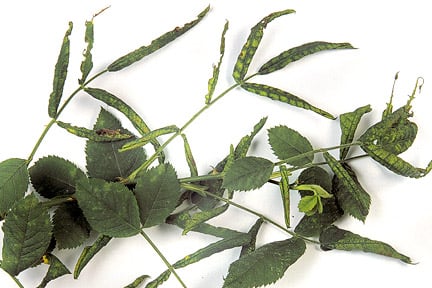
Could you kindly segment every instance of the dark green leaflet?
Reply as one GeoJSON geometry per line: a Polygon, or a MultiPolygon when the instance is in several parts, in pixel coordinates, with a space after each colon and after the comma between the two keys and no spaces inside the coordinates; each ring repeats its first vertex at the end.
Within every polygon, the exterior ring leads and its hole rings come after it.
{"type": "Polygon", "coordinates": [[[64,85],[66,80],[69,62],[70,46],[70,42],[69,37],[72,31],[73,27],[73,23],[69,21],[69,27],[65,34],[57,62],[55,66],[53,85],[53,90],[51,94],[50,94],[48,110],[48,114],[51,118],[55,118],[57,115],[57,111],[63,92],[64,85]]]}
{"type": "MultiPolygon", "coordinates": [[[[127,117],[142,136],[143,136],[151,132],[150,128],[149,128],[145,122],[133,109],[122,100],[116,96],[102,89],[96,88],[85,88],[84,90],[90,95],[95,98],[99,100],[116,109],[122,113],[127,117]]],[[[158,141],[155,139],[151,141],[155,149],[159,149],[160,145],[158,141]]],[[[159,158],[162,163],[164,159],[163,153],[161,153],[159,158]]]]}
{"type": "Polygon", "coordinates": [[[84,248],[75,266],[74,271],[74,277],[76,280],[79,276],[82,270],[99,251],[108,244],[108,242],[113,238],[105,235],[100,235],[92,245],[84,247],[84,248]]]}
{"type": "MultiPolygon", "coordinates": [[[[361,119],[363,115],[371,111],[370,104],[365,106],[361,107],[352,112],[345,113],[340,115],[341,139],[340,144],[342,145],[352,143],[356,130],[361,119]]],[[[345,159],[349,151],[350,147],[344,147],[340,149],[340,159],[345,159]]]]}
{"type": "Polygon", "coordinates": [[[327,152],[326,151],[323,155],[327,163],[340,182],[340,188],[335,192],[339,204],[343,210],[343,211],[364,222],[368,214],[371,201],[370,196],[359,183],[353,170],[346,164],[342,164],[327,152]]]}
{"type": "Polygon", "coordinates": [[[290,93],[280,89],[270,86],[262,84],[252,83],[242,83],[241,87],[247,91],[252,93],[285,103],[289,104],[296,107],[301,108],[312,111],[327,118],[331,119],[335,119],[335,117],[329,113],[325,111],[310,104],[304,100],[290,93]]]}
{"type": "Polygon", "coordinates": [[[353,233],[349,231],[341,229],[335,226],[330,226],[322,232],[319,239],[321,243],[322,248],[327,250],[330,249],[335,249],[348,251],[352,251],[357,250],[365,252],[373,253],[393,258],[398,259],[406,263],[411,264],[412,262],[410,258],[398,252],[391,246],[383,242],[369,239],[353,233]]]}
{"type": "Polygon", "coordinates": [[[27,168],[27,161],[23,159],[13,158],[2,161],[0,164],[0,220],[5,217],[6,214],[13,205],[19,200],[23,198],[28,187],[29,181],[29,176],[27,168]]]}
{"type": "Polygon", "coordinates": [[[91,51],[93,47],[94,39],[94,29],[93,20],[89,21],[86,21],[85,26],[86,26],[85,35],[85,42],[87,43],[87,47],[83,53],[84,58],[81,64],[80,68],[82,75],[81,79],[78,80],[79,84],[84,84],[90,72],[93,67],[92,55],[91,51]]]}
{"type": "Polygon", "coordinates": [[[273,58],[267,62],[259,69],[258,74],[262,75],[271,73],[275,71],[279,70],[285,67],[289,64],[293,62],[301,59],[309,55],[323,51],[337,49],[351,49],[355,48],[349,43],[332,43],[320,41],[316,41],[314,42],[306,43],[300,46],[292,48],[284,52],[273,58]]]}
{"type": "Polygon", "coordinates": [[[263,31],[266,27],[268,23],[281,16],[288,14],[294,13],[294,10],[285,10],[283,11],[275,12],[265,17],[252,28],[247,40],[242,49],[237,59],[233,72],[233,76],[234,80],[238,83],[242,83],[248,71],[251,62],[262,39],[263,35],[263,31]]]}
{"type": "Polygon", "coordinates": [[[225,35],[227,31],[229,26],[229,22],[227,21],[226,20],[222,34],[221,38],[220,47],[220,57],[218,63],[218,64],[213,66],[213,73],[212,77],[208,80],[208,92],[205,97],[205,103],[208,104],[210,103],[216,87],[218,81],[220,69],[222,62],[225,50],[225,35]]]}
{"type": "Polygon", "coordinates": [[[125,68],[149,55],[154,52],[165,46],[188,31],[200,22],[208,12],[211,6],[209,6],[201,12],[197,17],[197,19],[185,24],[183,27],[177,27],[171,31],[167,32],[151,42],[149,46],[143,46],[123,56],[116,60],[107,67],[107,70],[111,72],[118,71],[125,68]]]}
{"type": "Polygon", "coordinates": [[[86,129],[88,128],[74,126],[68,123],[66,123],[59,121],[55,121],[59,127],[63,128],[70,133],[75,135],[79,137],[85,138],[95,142],[109,142],[121,140],[129,139],[133,137],[131,134],[123,133],[119,130],[104,129],[94,130],[86,129]]]}

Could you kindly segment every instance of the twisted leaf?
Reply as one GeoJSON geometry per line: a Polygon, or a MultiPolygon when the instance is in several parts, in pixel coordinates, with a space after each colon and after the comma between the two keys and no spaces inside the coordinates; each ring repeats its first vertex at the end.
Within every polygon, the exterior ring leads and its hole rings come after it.
{"type": "Polygon", "coordinates": [[[66,79],[69,62],[70,46],[70,42],[69,37],[72,31],[73,27],[73,23],[69,21],[69,27],[64,36],[60,52],[55,67],[53,83],[53,90],[51,94],[50,94],[48,110],[48,114],[51,118],[55,118],[57,115],[57,111],[63,92],[64,86],[66,79]]]}
{"type": "Polygon", "coordinates": [[[258,218],[254,225],[250,228],[247,234],[250,235],[250,242],[242,246],[242,251],[241,249],[240,257],[242,257],[255,251],[256,247],[256,239],[259,231],[264,221],[262,218],[258,218]]]}
{"type": "Polygon", "coordinates": [[[185,134],[181,134],[184,144],[184,148],[186,160],[190,171],[190,175],[193,176],[198,176],[198,171],[195,160],[193,156],[192,151],[186,136],[185,134]]]}
{"type": "Polygon", "coordinates": [[[149,278],[149,276],[147,275],[144,275],[137,277],[133,282],[123,288],[136,288],[140,286],[145,280],[149,278]]]}
{"type": "Polygon", "coordinates": [[[341,229],[335,226],[330,226],[322,232],[319,239],[322,248],[327,250],[329,249],[333,249],[349,251],[353,251],[357,250],[365,252],[373,253],[397,259],[409,264],[413,264],[410,258],[398,252],[391,246],[383,242],[369,239],[353,233],[349,231],[341,229]]]}
{"type": "Polygon", "coordinates": [[[281,69],[285,67],[289,64],[309,55],[323,51],[329,50],[340,49],[351,49],[355,48],[349,43],[332,43],[320,41],[306,43],[300,46],[295,47],[283,52],[277,56],[273,58],[267,62],[259,69],[258,73],[261,75],[268,74],[281,69]]]}
{"type": "Polygon", "coordinates": [[[275,12],[265,17],[252,28],[246,42],[243,47],[237,59],[233,72],[233,76],[234,80],[238,83],[242,83],[248,71],[249,66],[252,60],[261,41],[264,34],[264,30],[268,23],[281,16],[288,14],[294,13],[294,10],[285,10],[283,11],[275,12]]]}
{"type": "Polygon", "coordinates": [[[49,255],[44,256],[44,262],[49,265],[48,271],[47,272],[41,283],[37,288],[44,288],[51,281],[60,277],[64,275],[71,274],[71,273],[67,267],[55,256],[51,254],[47,254],[49,255]]]}
{"type": "Polygon", "coordinates": [[[139,214],[137,202],[132,192],[128,190],[125,186],[119,183],[112,183],[99,179],[91,178],[93,179],[83,179],[77,182],[77,189],[75,195],[78,201],[79,206],[82,210],[87,220],[93,229],[102,234],[113,237],[128,237],[138,234],[140,230],[139,214]]]}
{"type": "Polygon", "coordinates": [[[29,176],[27,168],[27,164],[26,160],[22,159],[14,158],[13,158],[2,161],[0,164],[0,219],[4,218],[6,214],[13,205],[19,200],[23,198],[28,187],[29,181],[29,176]]]}
{"type": "Polygon", "coordinates": [[[195,213],[190,220],[185,223],[185,227],[183,231],[183,235],[187,234],[187,233],[200,224],[220,215],[226,211],[229,207],[229,205],[227,204],[222,206],[214,208],[213,209],[195,213]]]}
{"type": "Polygon", "coordinates": [[[304,254],[306,247],[305,242],[299,238],[291,238],[286,240],[269,243],[242,257],[231,264],[226,278],[224,283],[223,288],[246,288],[257,287],[274,283],[282,277],[287,269],[299,259],[304,254]]]}
{"type": "Polygon", "coordinates": [[[321,109],[314,106],[302,99],[290,93],[280,89],[271,86],[260,84],[246,82],[248,83],[242,83],[241,87],[249,92],[288,104],[296,107],[301,108],[312,111],[327,118],[331,119],[335,119],[335,117],[329,113],[321,109]]]}
{"type": "Polygon", "coordinates": [[[3,260],[1,265],[3,269],[12,275],[17,275],[22,271],[37,264],[41,263],[42,256],[45,254],[51,241],[52,227],[49,214],[40,204],[35,196],[31,194],[16,203],[7,216],[2,228],[4,233],[2,255],[3,260]]]}
{"type": "Polygon", "coordinates": [[[70,133],[79,137],[85,138],[92,141],[97,142],[109,142],[122,140],[129,139],[133,137],[133,135],[126,133],[122,133],[119,129],[115,130],[107,129],[92,130],[82,127],[73,126],[73,125],[59,121],[57,121],[56,124],[70,133]]]}
{"type": "Polygon", "coordinates": [[[279,184],[279,188],[281,192],[281,196],[284,210],[284,214],[285,224],[288,229],[290,226],[290,201],[290,197],[289,176],[290,174],[288,170],[285,166],[280,166],[281,179],[279,184]]]}
{"type": "Polygon", "coordinates": [[[83,53],[84,58],[81,64],[80,68],[82,75],[81,79],[78,80],[79,84],[84,84],[84,83],[93,67],[92,55],[91,51],[93,47],[94,39],[94,29],[93,20],[89,21],[86,21],[85,24],[86,29],[85,31],[85,35],[84,39],[87,44],[87,46],[84,52],[83,53]]]}
{"type": "Polygon", "coordinates": [[[163,47],[176,39],[185,33],[199,23],[209,11],[210,7],[209,6],[201,12],[197,17],[197,19],[185,24],[183,27],[177,27],[171,31],[167,32],[154,40],[147,46],[143,46],[123,56],[116,60],[107,67],[107,70],[111,72],[118,71],[125,68],[149,55],[163,47]]]}
{"type": "Polygon", "coordinates": [[[170,125],[172,126],[168,126],[151,131],[143,136],[143,137],[130,141],[123,145],[123,147],[118,151],[123,152],[129,150],[138,148],[143,146],[150,142],[155,142],[157,137],[177,132],[179,131],[179,128],[174,125],[170,125]]]}
{"type": "Polygon", "coordinates": [[[104,235],[100,235],[96,241],[90,246],[85,246],[75,266],[74,271],[74,279],[78,278],[82,270],[97,253],[104,247],[105,247],[112,238],[108,236],[104,235]]]}

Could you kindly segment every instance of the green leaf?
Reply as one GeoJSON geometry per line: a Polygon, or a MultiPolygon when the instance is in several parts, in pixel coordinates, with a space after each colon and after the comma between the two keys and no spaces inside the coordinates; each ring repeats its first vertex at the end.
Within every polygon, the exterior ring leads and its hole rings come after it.
{"type": "MultiPolygon", "coordinates": [[[[88,140],[86,144],[86,150],[87,172],[90,177],[103,179],[109,181],[115,181],[119,178],[125,178],[136,169],[145,161],[146,157],[144,150],[140,149],[137,149],[120,153],[118,150],[130,140],[123,140],[112,142],[96,142],[88,140]]],[[[123,134],[131,134],[131,133],[123,129],[118,119],[113,115],[102,108],[93,129],[97,131],[104,129],[115,130],[115,131],[119,130],[123,134]]]]}
{"type": "Polygon", "coordinates": [[[58,196],[71,195],[75,193],[76,186],[76,182],[80,179],[86,178],[84,172],[71,162],[62,158],[55,156],[48,156],[38,160],[29,170],[31,181],[36,191],[42,196],[49,199],[58,196]]]}
{"type": "Polygon", "coordinates": [[[273,58],[267,62],[259,69],[258,73],[261,75],[268,74],[281,69],[285,67],[289,64],[309,55],[323,51],[337,49],[355,49],[352,45],[348,43],[332,43],[320,41],[316,41],[314,42],[306,43],[300,46],[295,47],[283,52],[277,56],[273,58]]]}
{"type": "Polygon", "coordinates": [[[256,249],[256,239],[259,231],[264,221],[262,218],[258,218],[254,225],[250,228],[247,234],[250,236],[250,242],[244,245],[242,245],[242,249],[240,255],[240,257],[242,257],[255,251],[256,249]]]}
{"type": "MultiPolygon", "coordinates": [[[[127,104],[122,100],[116,96],[102,89],[96,88],[86,88],[83,90],[93,97],[116,109],[122,113],[127,117],[138,132],[143,136],[144,136],[152,131],[147,125],[143,119],[127,104]]],[[[159,142],[154,138],[151,142],[155,149],[158,149],[160,146],[159,142]]],[[[160,153],[160,162],[163,162],[164,158],[163,153],[160,153]]]]}
{"type": "Polygon", "coordinates": [[[92,130],[82,127],[73,126],[73,125],[59,121],[57,121],[56,124],[70,133],[79,137],[85,138],[92,141],[99,142],[109,142],[122,140],[129,139],[133,137],[133,135],[126,133],[122,133],[119,129],[115,130],[106,129],[92,130]]]}
{"type": "Polygon", "coordinates": [[[240,259],[231,264],[226,278],[224,283],[223,288],[229,288],[233,287],[238,288],[246,288],[257,287],[272,284],[281,278],[289,267],[293,264],[304,254],[306,247],[305,242],[299,238],[291,238],[286,240],[269,243],[257,249],[253,252],[240,258],[240,259]]]}
{"type": "Polygon", "coordinates": [[[296,131],[285,126],[278,126],[268,130],[269,143],[275,155],[281,160],[285,161],[285,162],[294,166],[299,166],[307,164],[313,162],[314,155],[309,153],[313,150],[311,143],[306,138],[296,131]],[[291,161],[290,158],[294,158],[291,161]]]}
{"type": "MultiPolygon", "coordinates": [[[[361,107],[352,112],[345,113],[340,115],[341,138],[340,145],[348,144],[352,143],[358,126],[361,119],[363,115],[371,111],[370,104],[365,106],[361,107]]],[[[349,151],[350,147],[341,147],[340,150],[340,159],[345,159],[349,151]]]]}
{"type": "Polygon", "coordinates": [[[14,158],[9,159],[5,160],[0,163],[0,219],[4,218],[6,214],[17,201],[23,198],[28,187],[29,181],[29,176],[27,168],[27,164],[26,160],[22,159],[14,158]]]}
{"type": "Polygon", "coordinates": [[[300,108],[312,111],[320,115],[330,119],[335,119],[335,117],[329,113],[319,108],[312,105],[299,97],[280,89],[267,85],[246,82],[241,84],[241,87],[247,91],[252,93],[278,101],[300,108]]]}
{"type": "Polygon", "coordinates": [[[337,189],[333,189],[339,204],[343,211],[364,222],[368,214],[371,201],[370,195],[365,191],[358,181],[355,173],[347,163],[341,164],[327,152],[324,152],[324,157],[329,166],[335,174],[338,180],[337,189]]]}
{"type": "Polygon", "coordinates": [[[265,184],[268,180],[273,170],[274,166],[272,162],[266,159],[258,157],[249,156],[235,160],[230,169],[226,173],[225,177],[224,177],[222,186],[230,190],[246,191],[255,189],[259,188],[265,184]]]}
{"type": "Polygon", "coordinates": [[[254,125],[252,132],[250,134],[243,137],[242,138],[236,146],[234,152],[234,159],[237,159],[242,158],[246,156],[248,152],[253,140],[258,133],[264,126],[267,120],[267,117],[265,117],[260,119],[258,123],[254,125]]]}
{"type": "Polygon", "coordinates": [[[318,205],[319,197],[316,195],[307,195],[303,197],[300,200],[298,204],[298,208],[300,212],[304,212],[305,214],[309,216],[315,214],[316,208],[318,205]]]}
{"type": "Polygon", "coordinates": [[[64,203],[57,208],[54,214],[53,219],[54,228],[53,231],[57,246],[60,249],[68,249],[75,248],[83,244],[89,237],[91,228],[89,224],[85,218],[82,211],[76,203],[64,203]]]}
{"type": "Polygon", "coordinates": [[[145,287],[146,288],[154,288],[158,287],[164,283],[164,282],[168,280],[171,274],[171,272],[170,270],[166,270],[155,279],[147,284],[145,287]]]}
{"type": "Polygon", "coordinates": [[[326,250],[331,249],[343,250],[348,251],[360,251],[372,253],[394,258],[402,261],[409,264],[413,264],[410,258],[398,252],[391,246],[383,242],[369,239],[353,233],[349,231],[341,229],[335,226],[330,226],[322,232],[319,239],[322,248],[326,250]]]}
{"type": "Polygon", "coordinates": [[[192,151],[186,136],[185,134],[181,134],[184,144],[184,148],[186,160],[187,163],[190,171],[190,176],[198,176],[198,171],[195,160],[193,156],[192,151]]]}
{"type": "Polygon", "coordinates": [[[86,21],[85,24],[86,29],[85,31],[85,35],[84,39],[87,44],[87,46],[84,52],[83,53],[84,58],[81,64],[80,68],[82,75],[81,79],[78,80],[79,84],[84,84],[89,74],[93,67],[92,55],[91,51],[93,47],[94,39],[94,29],[93,20],[89,21],[86,21]]]}
{"type": "Polygon", "coordinates": [[[208,81],[208,92],[205,97],[205,103],[208,104],[210,103],[216,87],[218,80],[219,76],[220,68],[223,58],[225,50],[225,36],[227,31],[229,27],[229,23],[230,22],[226,21],[222,34],[220,44],[220,57],[218,63],[218,64],[213,66],[213,72],[212,76],[208,81]]]}
{"type": "Polygon", "coordinates": [[[123,56],[116,60],[107,67],[107,70],[111,72],[118,71],[125,68],[149,55],[170,43],[185,33],[199,23],[209,11],[210,7],[209,6],[201,12],[197,17],[197,19],[185,24],[183,27],[177,27],[171,31],[165,33],[159,37],[155,39],[147,46],[143,46],[123,56]]]}
{"type": "Polygon", "coordinates": [[[85,246],[75,266],[74,271],[74,279],[77,279],[83,269],[98,252],[104,247],[105,247],[112,238],[108,236],[104,235],[100,235],[96,241],[90,246],[85,246]]]}
{"type": "Polygon", "coordinates": [[[49,267],[47,272],[41,283],[37,288],[44,288],[51,281],[60,277],[71,273],[67,267],[55,256],[51,254],[49,254],[44,257],[48,263],[49,267]]]}
{"type": "Polygon", "coordinates": [[[126,187],[119,183],[112,183],[99,179],[83,179],[77,182],[77,187],[75,195],[78,201],[78,204],[93,229],[102,234],[113,237],[127,237],[135,235],[140,232],[140,227],[138,206],[135,198],[132,192],[126,187]]]}
{"type": "Polygon", "coordinates": [[[157,140],[155,139],[160,136],[168,134],[175,133],[179,131],[178,127],[174,125],[170,125],[172,126],[167,126],[162,128],[156,129],[146,134],[142,137],[131,141],[126,143],[119,151],[122,152],[141,147],[149,143],[149,142],[153,142],[157,140]]]}
{"type": "Polygon", "coordinates": [[[238,83],[242,83],[248,71],[251,62],[261,41],[264,34],[264,30],[268,23],[281,16],[288,14],[294,13],[294,10],[285,10],[283,11],[275,12],[265,17],[260,21],[253,27],[252,27],[249,35],[237,59],[233,72],[233,76],[234,80],[238,83]]]}
{"type": "Polygon", "coordinates": [[[180,189],[181,189],[175,170],[171,164],[161,164],[156,167],[146,171],[138,176],[135,190],[136,200],[137,198],[140,214],[141,222],[145,228],[160,224],[165,222],[165,220],[176,207],[180,194],[180,189]]]}
{"type": "Polygon", "coordinates": [[[280,168],[281,179],[279,184],[279,188],[281,192],[281,197],[283,205],[284,210],[284,214],[285,224],[288,229],[290,226],[290,202],[291,204],[290,197],[290,193],[289,176],[290,174],[286,166],[282,165],[280,168]]]}
{"type": "Polygon", "coordinates": [[[52,227],[49,214],[40,204],[36,197],[32,194],[17,202],[8,214],[2,228],[4,233],[3,242],[2,259],[3,257],[2,268],[12,275],[17,275],[24,270],[37,264],[41,263],[41,259],[47,250],[51,241],[52,227]]]}
{"type": "Polygon", "coordinates": [[[69,62],[70,46],[70,42],[69,37],[72,31],[73,27],[73,23],[69,21],[69,27],[65,34],[57,62],[55,66],[53,85],[53,90],[51,94],[50,94],[48,110],[48,114],[51,118],[55,118],[57,115],[57,111],[63,92],[64,86],[66,79],[69,62]]]}
{"type": "Polygon", "coordinates": [[[222,214],[223,213],[228,209],[229,205],[227,204],[222,206],[221,206],[213,208],[213,209],[195,213],[191,218],[190,220],[185,223],[185,227],[183,231],[183,235],[187,234],[190,231],[198,225],[207,221],[222,214]]]}
{"type": "Polygon", "coordinates": [[[146,275],[142,275],[142,276],[137,277],[133,282],[123,288],[136,288],[140,286],[144,281],[150,277],[151,276],[146,275]]]}

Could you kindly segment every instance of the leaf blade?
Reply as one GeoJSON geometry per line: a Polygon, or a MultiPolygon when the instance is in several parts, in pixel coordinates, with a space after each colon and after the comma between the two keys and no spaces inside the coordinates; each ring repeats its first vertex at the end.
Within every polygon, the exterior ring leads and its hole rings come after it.
{"type": "Polygon", "coordinates": [[[133,137],[133,135],[125,133],[120,133],[122,132],[118,130],[102,129],[96,130],[92,130],[82,127],[74,126],[68,123],[60,121],[56,121],[57,125],[73,135],[90,140],[96,142],[109,142],[122,140],[129,139],[133,137]]]}
{"type": "Polygon", "coordinates": [[[104,235],[100,235],[92,245],[84,247],[84,248],[77,261],[74,270],[74,279],[78,278],[81,272],[95,255],[104,247],[107,245],[112,238],[108,236],[104,235]]]}

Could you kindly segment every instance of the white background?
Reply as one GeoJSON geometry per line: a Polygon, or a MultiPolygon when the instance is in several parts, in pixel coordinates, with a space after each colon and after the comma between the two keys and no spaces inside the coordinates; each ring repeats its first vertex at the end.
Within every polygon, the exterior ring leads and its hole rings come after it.
{"type": "MultiPolygon", "coordinates": [[[[99,71],[118,57],[149,42],[161,34],[192,19],[210,3],[213,8],[204,21],[177,41],[143,61],[123,71],[105,75],[91,84],[116,94],[136,109],[153,128],[174,124],[180,126],[203,105],[212,66],[218,59],[220,33],[226,19],[230,20],[225,59],[217,93],[234,83],[230,76],[234,62],[252,26],[270,12],[290,8],[298,12],[273,21],[266,30],[261,46],[251,67],[252,71],[283,50],[311,41],[349,42],[359,49],[324,53],[306,58],[276,73],[254,80],[287,90],[336,115],[370,104],[374,110],[365,117],[362,127],[378,120],[390,95],[394,74],[400,71],[395,93],[395,106],[404,105],[418,76],[424,77],[425,84],[420,95],[413,103],[414,118],[420,129],[414,146],[402,156],[416,166],[423,167],[432,159],[430,114],[432,87],[432,63],[430,35],[431,22],[429,1],[414,0],[408,1],[317,1],[309,0],[225,1],[17,1],[3,1],[0,5],[0,108],[1,138],[0,161],[13,157],[26,158],[49,119],[46,110],[52,84],[53,70],[68,21],[74,21],[69,75],[64,94],[68,95],[77,87],[83,42],[84,22],[96,12],[111,4],[110,9],[95,19],[94,72],[99,71]]],[[[394,175],[369,159],[353,162],[361,181],[372,197],[371,210],[365,224],[348,217],[337,225],[367,237],[387,242],[401,252],[410,256],[417,265],[408,265],[396,260],[364,253],[324,252],[309,244],[306,254],[286,272],[285,277],[271,287],[375,287],[384,286],[427,287],[432,266],[432,177],[414,180],[394,175]]],[[[291,127],[310,139],[315,148],[337,145],[339,141],[338,121],[331,121],[311,113],[236,90],[214,106],[186,131],[201,173],[205,173],[229,152],[229,144],[235,144],[262,116],[269,116],[266,129],[281,124],[291,127]]],[[[51,283],[48,287],[123,287],[140,275],[148,274],[155,277],[166,268],[142,237],[114,240],[85,268],[78,281],[67,275],[51,283]]],[[[178,271],[189,287],[221,287],[230,263],[238,257],[239,250],[234,248],[178,271]]],[[[147,231],[171,263],[217,239],[191,233],[183,237],[179,229],[163,225],[147,231]]],[[[85,168],[84,142],[54,126],[44,141],[34,159],[52,154],[66,158],[85,168]]],[[[278,190],[272,186],[264,186],[261,190],[237,194],[235,200],[282,223],[283,219],[278,190]]],[[[91,128],[101,104],[80,93],[61,116],[61,121],[91,128]]],[[[256,219],[231,207],[229,212],[213,223],[245,231],[256,219]]],[[[188,170],[182,155],[181,141],[174,141],[168,150],[168,156],[180,176],[186,176],[188,170]]],[[[47,267],[41,266],[21,273],[18,277],[26,287],[35,287],[43,277],[47,267]]],[[[257,139],[251,154],[274,158],[267,144],[267,138],[264,130],[257,139]]],[[[288,237],[269,225],[265,225],[259,236],[259,244],[288,237]]],[[[55,252],[71,270],[79,254],[78,250],[55,252]]],[[[0,271],[0,287],[16,287],[7,275],[0,271]]],[[[172,278],[164,287],[178,287],[178,283],[172,278]]],[[[293,223],[301,216],[296,214],[293,223]]]]}

